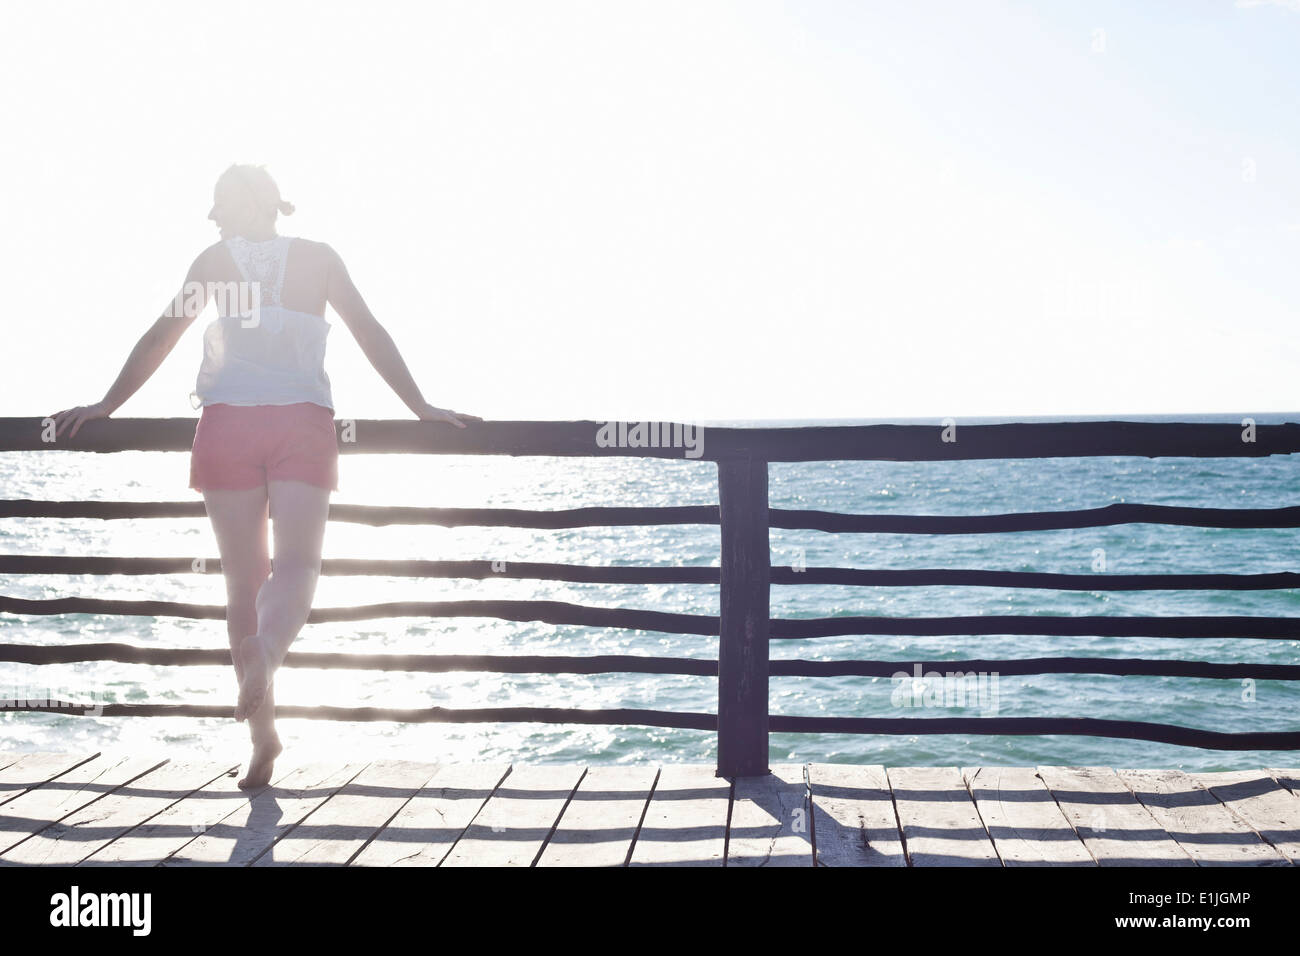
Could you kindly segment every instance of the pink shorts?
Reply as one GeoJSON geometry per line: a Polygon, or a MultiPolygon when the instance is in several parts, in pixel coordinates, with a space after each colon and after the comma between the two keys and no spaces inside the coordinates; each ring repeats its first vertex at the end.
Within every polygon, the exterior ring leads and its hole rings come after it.
{"type": "Polygon", "coordinates": [[[338,447],[332,409],[306,402],[287,405],[238,406],[219,403],[205,406],[196,429],[191,455],[190,486],[194,490],[215,489],[245,490],[263,486],[271,480],[298,480],[329,490],[338,490],[338,447]]]}

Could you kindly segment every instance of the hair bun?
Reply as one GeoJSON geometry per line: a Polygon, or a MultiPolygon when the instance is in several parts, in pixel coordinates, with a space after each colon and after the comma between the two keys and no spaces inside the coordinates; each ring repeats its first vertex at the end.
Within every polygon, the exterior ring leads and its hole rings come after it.
{"type": "Polygon", "coordinates": [[[283,200],[279,202],[277,207],[279,211],[285,215],[291,215],[295,212],[295,207],[293,203],[283,200]]]}

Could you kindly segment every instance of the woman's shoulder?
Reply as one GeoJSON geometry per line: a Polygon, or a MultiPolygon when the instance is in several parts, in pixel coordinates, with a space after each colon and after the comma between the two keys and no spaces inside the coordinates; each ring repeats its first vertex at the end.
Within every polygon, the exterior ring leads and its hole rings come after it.
{"type": "Polygon", "coordinates": [[[221,267],[230,261],[230,256],[226,248],[224,240],[219,240],[201,251],[195,258],[190,270],[190,278],[205,281],[211,281],[220,275],[224,271],[221,267]]]}
{"type": "Polygon", "coordinates": [[[292,255],[302,257],[319,264],[326,265],[338,256],[329,244],[320,241],[308,239],[304,237],[296,236],[291,238],[292,255]]]}

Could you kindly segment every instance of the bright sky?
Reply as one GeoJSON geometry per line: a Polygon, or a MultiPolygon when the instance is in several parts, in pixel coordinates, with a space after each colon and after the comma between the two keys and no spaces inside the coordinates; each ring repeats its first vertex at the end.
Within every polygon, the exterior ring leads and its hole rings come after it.
{"type": "MultiPolygon", "coordinates": [[[[434,403],[496,419],[679,419],[1256,412],[1300,410],[1297,255],[1300,250],[1300,2],[990,3],[673,2],[313,3],[75,3],[6,5],[0,40],[0,213],[6,313],[2,415],[36,415],[98,400],[216,229],[205,219],[215,178],[231,162],[265,163],[298,211],[280,230],[332,243],[434,403]]],[[[333,314],[328,361],[339,417],[408,417],[333,314]]],[[[118,416],[188,416],[206,316],[192,326],[168,360],[118,416]]]]}

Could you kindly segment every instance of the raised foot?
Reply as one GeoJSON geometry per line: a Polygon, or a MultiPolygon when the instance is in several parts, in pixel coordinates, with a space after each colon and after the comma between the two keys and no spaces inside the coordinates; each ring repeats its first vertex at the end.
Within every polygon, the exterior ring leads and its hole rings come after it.
{"type": "Polygon", "coordinates": [[[271,677],[270,663],[265,646],[260,637],[255,635],[244,639],[239,648],[239,652],[243,673],[238,700],[234,712],[234,719],[238,722],[242,722],[257,712],[265,698],[271,677]]]}
{"type": "Polygon", "coordinates": [[[237,782],[240,789],[252,789],[262,787],[269,783],[273,770],[274,762],[283,749],[281,742],[277,737],[265,746],[254,746],[253,753],[250,759],[247,775],[237,782]]]}

